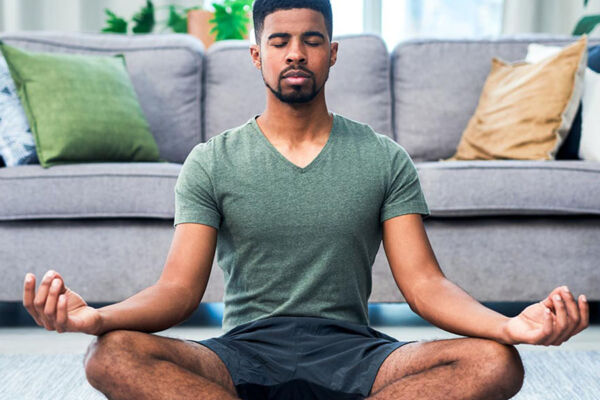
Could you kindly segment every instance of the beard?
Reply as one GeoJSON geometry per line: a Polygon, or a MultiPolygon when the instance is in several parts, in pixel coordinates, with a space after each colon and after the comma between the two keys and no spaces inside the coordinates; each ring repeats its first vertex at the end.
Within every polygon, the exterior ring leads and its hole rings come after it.
{"type": "Polygon", "coordinates": [[[268,84],[265,79],[261,68],[261,73],[264,83],[275,96],[282,102],[292,104],[308,103],[314,99],[324,87],[329,75],[329,71],[327,71],[327,75],[322,85],[317,90],[316,81],[314,78],[314,74],[310,73],[312,83],[310,90],[306,90],[304,85],[290,85],[293,91],[283,94],[282,85],[283,78],[281,76],[278,81],[277,89],[275,89],[268,84]]]}

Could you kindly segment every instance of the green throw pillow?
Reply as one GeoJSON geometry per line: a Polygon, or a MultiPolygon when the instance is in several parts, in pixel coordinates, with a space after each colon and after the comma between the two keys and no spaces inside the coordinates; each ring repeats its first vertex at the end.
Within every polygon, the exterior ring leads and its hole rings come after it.
{"type": "Polygon", "coordinates": [[[34,137],[38,159],[44,168],[62,164],[90,162],[141,161],[159,161],[158,147],[152,135],[127,71],[123,54],[108,56],[99,56],[59,53],[31,52],[10,46],[0,41],[0,49],[7,62],[34,137]]]}

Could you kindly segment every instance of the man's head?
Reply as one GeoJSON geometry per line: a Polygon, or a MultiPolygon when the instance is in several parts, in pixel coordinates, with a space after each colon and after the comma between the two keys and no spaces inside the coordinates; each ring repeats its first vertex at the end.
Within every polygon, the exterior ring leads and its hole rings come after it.
{"type": "Polygon", "coordinates": [[[331,5],[329,0],[256,0],[253,4],[253,22],[256,42],[259,46],[261,42],[261,35],[263,31],[265,16],[278,10],[285,10],[295,8],[309,8],[321,13],[323,15],[329,39],[331,42],[333,29],[332,26],[332,12],[331,5]]]}
{"type": "Polygon", "coordinates": [[[337,57],[338,42],[331,42],[332,32],[331,6],[329,0],[255,0],[253,7],[253,15],[256,43],[250,47],[253,63],[261,71],[264,83],[280,101],[288,103],[307,103],[314,99],[322,90],[328,78],[330,67],[334,65],[337,57]],[[294,78],[289,75],[300,75],[294,78]]]}

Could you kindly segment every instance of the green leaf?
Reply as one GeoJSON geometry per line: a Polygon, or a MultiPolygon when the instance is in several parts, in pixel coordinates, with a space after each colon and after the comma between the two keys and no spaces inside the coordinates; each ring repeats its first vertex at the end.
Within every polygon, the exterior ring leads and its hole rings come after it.
{"type": "Polygon", "coordinates": [[[102,32],[118,33],[127,34],[127,21],[122,18],[117,16],[113,12],[108,9],[105,9],[105,13],[108,15],[108,19],[106,21],[107,26],[102,29],[102,32]]]}
{"type": "Polygon", "coordinates": [[[588,34],[600,23],[600,13],[595,15],[591,15],[585,16],[579,20],[573,32],[573,35],[577,35],[588,34]]]}
{"type": "Polygon", "coordinates": [[[147,0],[146,5],[137,13],[132,18],[136,25],[131,29],[135,33],[148,33],[152,32],[155,23],[154,12],[154,7],[151,0],[147,0]]]}
{"type": "Polygon", "coordinates": [[[225,0],[223,5],[216,3],[211,3],[215,9],[214,16],[209,22],[215,24],[209,33],[217,32],[216,40],[243,39],[247,32],[247,27],[250,20],[248,16],[252,2],[249,0],[225,0]]]}
{"type": "Polygon", "coordinates": [[[182,17],[176,10],[174,5],[169,6],[169,18],[167,22],[167,26],[171,28],[174,32],[179,33],[187,33],[187,12],[185,9],[182,17]]]}
{"type": "Polygon", "coordinates": [[[584,0],[584,7],[587,7],[588,1],[589,0],[584,0]]]}

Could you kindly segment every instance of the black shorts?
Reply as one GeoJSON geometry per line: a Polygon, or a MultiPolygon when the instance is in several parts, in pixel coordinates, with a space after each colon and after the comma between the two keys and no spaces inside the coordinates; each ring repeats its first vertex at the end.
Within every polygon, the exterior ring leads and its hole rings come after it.
{"type": "Polygon", "coordinates": [[[204,345],[214,351],[226,365],[240,398],[249,400],[262,399],[310,400],[315,399],[363,399],[368,396],[379,369],[386,357],[395,349],[410,342],[403,342],[365,325],[327,318],[299,316],[277,316],[257,320],[237,326],[221,336],[194,342],[204,345]]]}

